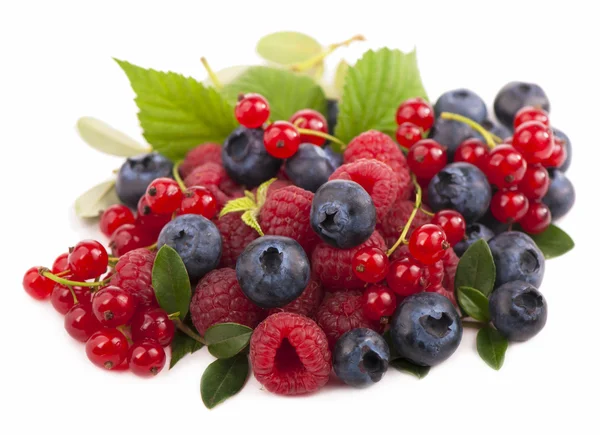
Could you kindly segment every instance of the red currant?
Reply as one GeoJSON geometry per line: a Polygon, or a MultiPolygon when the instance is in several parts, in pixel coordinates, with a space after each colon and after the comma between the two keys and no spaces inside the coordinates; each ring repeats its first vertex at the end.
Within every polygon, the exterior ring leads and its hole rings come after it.
{"type": "Polygon", "coordinates": [[[490,151],[484,171],[490,183],[495,185],[501,189],[516,186],[523,178],[527,169],[527,163],[521,154],[510,145],[499,145],[490,151]]]}
{"type": "Polygon", "coordinates": [[[529,165],[525,174],[518,187],[521,192],[529,199],[534,200],[543,198],[546,194],[548,190],[550,182],[549,172],[541,165],[529,165]]]}
{"type": "Polygon", "coordinates": [[[39,300],[47,299],[52,293],[55,283],[51,280],[39,274],[40,266],[35,266],[27,270],[22,280],[23,287],[28,294],[32,297],[39,300]]]}
{"type": "MultiPolygon", "coordinates": [[[[52,292],[51,299],[50,299],[53,306],[59,313],[65,315],[75,304],[72,294],[68,287],[60,284],[56,284],[52,292]]],[[[89,304],[91,301],[91,293],[89,289],[90,288],[76,286],[72,287],[78,302],[82,304],[89,304]]]]}
{"type": "Polygon", "coordinates": [[[129,369],[136,375],[144,377],[149,377],[157,375],[164,367],[166,362],[166,355],[163,349],[158,343],[149,340],[147,341],[137,342],[133,344],[128,353],[129,369]]]}
{"type": "MultiPolygon", "coordinates": [[[[311,109],[304,109],[295,113],[290,119],[290,123],[291,123],[298,128],[307,129],[324,133],[328,133],[328,126],[326,118],[320,113],[311,109]]],[[[300,139],[301,143],[311,143],[318,146],[324,145],[326,139],[321,137],[301,134],[300,139]]]]}
{"type": "Polygon", "coordinates": [[[206,187],[199,186],[187,188],[177,214],[178,215],[192,214],[201,215],[208,219],[212,219],[216,215],[218,206],[215,197],[206,187]]]}
{"type": "Polygon", "coordinates": [[[553,135],[551,129],[538,121],[529,121],[519,126],[515,131],[513,138],[512,144],[515,149],[521,153],[528,163],[540,163],[551,156],[553,148],[553,135]]]}
{"type": "Polygon", "coordinates": [[[96,278],[106,272],[108,265],[108,255],[106,249],[98,241],[92,240],[83,240],[73,247],[70,251],[68,259],[69,267],[73,275],[77,276],[79,279],[84,280],[96,278]]]}
{"type": "Polygon", "coordinates": [[[489,152],[489,147],[482,141],[476,138],[470,138],[461,143],[456,150],[454,157],[454,162],[464,162],[472,164],[478,167],[479,169],[484,170],[489,152]]]}
{"type": "Polygon", "coordinates": [[[445,275],[444,264],[443,259],[435,263],[423,267],[423,276],[422,280],[423,290],[430,291],[441,286],[443,282],[445,275]]]}
{"type": "Polygon", "coordinates": [[[152,238],[139,224],[125,224],[117,229],[113,234],[109,243],[109,248],[110,246],[113,255],[119,257],[132,250],[149,246],[156,241],[156,238],[152,238]]]}
{"type": "Polygon", "coordinates": [[[443,257],[446,249],[450,247],[447,237],[442,228],[437,225],[431,224],[426,224],[414,230],[409,240],[409,250],[411,255],[417,260],[426,265],[435,263],[443,257]]]}
{"type": "Polygon", "coordinates": [[[529,202],[525,195],[521,192],[516,190],[512,190],[508,191],[498,191],[492,198],[490,208],[492,214],[499,222],[512,224],[519,221],[526,213],[529,206],[529,202]]]}
{"type": "Polygon", "coordinates": [[[447,165],[447,153],[446,148],[441,145],[437,142],[431,139],[423,139],[412,146],[409,151],[407,157],[407,161],[410,169],[418,178],[427,180],[432,178],[442,169],[447,165]]]}
{"type": "Polygon", "coordinates": [[[452,247],[464,239],[466,232],[466,222],[463,216],[458,212],[454,210],[443,210],[436,212],[431,221],[431,223],[440,226],[446,235],[447,239],[452,247]]]}
{"type": "Polygon", "coordinates": [[[375,283],[384,279],[388,271],[389,261],[385,252],[376,247],[364,247],[356,252],[352,260],[352,268],[355,275],[364,282],[375,283]]]}
{"type": "Polygon", "coordinates": [[[525,106],[518,111],[515,116],[514,121],[514,127],[515,129],[526,122],[532,121],[536,121],[540,122],[549,128],[550,124],[549,117],[547,112],[541,108],[537,107],[529,106],[525,106]]]}
{"type": "Polygon", "coordinates": [[[135,222],[135,218],[132,211],[124,205],[120,204],[116,204],[107,208],[102,214],[100,220],[100,229],[108,238],[112,235],[116,229],[125,224],[131,224],[135,222]]]}
{"type": "Polygon", "coordinates": [[[408,296],[423,291],[423,266],[412,257],[407,256],[391,263],[387,277],[387,282],[390,288],[397,294],[401,296],[408,296]]]}
{"type": "Polygon", "coordinates": [[[363,308],[365,316],[370,319],[376,321],[380,321],[382,317],[390,317],[394,312],[397,304],[396,295],[387,287],[379,285],[374,285],[367,288],[363,296],[363,308]]]}
{"type": "Polygon", "coordinates": [[[541,202],[535,202],[530,204],[527,212],[518,223],[526,233],[533,234],[538,234],[546,230],[549,226],[552,219],[550,210],[547,205],[541,202]]]}
{"type": "Polygon", "coordinates": [[[242,96],[239,99],[235,107],[235,116],[240,124],[248,128],[258,128],[268,121],[270,114],[270,110],[268,102],[262,95],[255,93],[249,93],[242,96]]]}
{"type": "Polygon", "coordinates": [[[124,325],[130,321],[136,309],[135,299],[129,291],[120,288],[115,286],[109,286],[103,288],[94,294],[92,301],[92,307],[94,314],[100,323],[106,327],[115,327],[124,325]]]}
{"type": "Polygon", "coordinates": [[[563,165],[567,158],[567,151],[562,141],[560,141],[555,138],[550,157],[549,157],[542,162],[542,166],[549,167],[558,168],[563,165]]]}
{"type": "Polygon", "coordinates": [[[91,335],[101,329],[101,326],[97,319],[93,313],[91,304],[80,304],[73,305],[66,314],[64,318],[64,326],[69,335],[80,342],[85,342],[89,339],[91,335]]]}
{"type": "Polygon", "coordinates": [[[422,130],[417,126],[409,122],[404,122],[397,127],[396,134],[396,139],[399,145],[405,148],[409,149],[416,143],[422,139],[422,130]]]}
{"type": "Polygon", "coordinates": [[[417,97],[415,98],[411,98],[403,102],[398,108],[396,114],[396,123],[400,125],[406,122],[411,122],[423,130],[421,131],[427,131],[434,125],[434,112],[432,106],[422,98],[417,97]]]}
{"type": "Polygon", "coordinates": [[[145,194],[140,199],[137,206],[137,215],[135,224],[141,227],[145,233],[147,233],[148,237],[155,240],[164,226],[171,220],[172,215],[163,215],[154,213],[147,202],[145,194]]]}
{"type": "Polygon", "coordinates": [[[168,346],[171,342],[175,333],[175,327],[173,321],[168,318],[168,314],[161,308],[149,308],[149,309],[138,311],[133,317],[131,324],[131,329],[132,339],[136,342],[144,340],[153,340],[157,342],[162,346],[168,346]]]}
{"type": "Polygon", "coordinates": [[[288,121],[276,121],[265,129],[264,136],[264,143],[266,151],[274,157],[281,159],[285,159],[293,156],[297,151],[301,143],[300,135],[296,127],[288,121]]]}
{"type": "Polygon", "coordinates": [[[123,333],[116,329],[101,329],[93,334],[86,343],[86,353],[91,362],[97,366],[109,370],[115,368],[125,361],[127,357],[129,345],[127,339],[123,333]]]}
{"type": "Polygon", "coordinates": [[[179,207],[183,198],[183,193],[179,185],[175,180],[168,178],[158,178],[151,182],[146,191],[146,200],[152,212],[162,215],[170,215],[179,207]]]}
{"type": "Polygon", "coordinates": [[[63,253],[56,258],[52,266],[51,271],[54,274],[62,273],[63,272],[67,270],[68,270],[68,253],[63,253]]]}

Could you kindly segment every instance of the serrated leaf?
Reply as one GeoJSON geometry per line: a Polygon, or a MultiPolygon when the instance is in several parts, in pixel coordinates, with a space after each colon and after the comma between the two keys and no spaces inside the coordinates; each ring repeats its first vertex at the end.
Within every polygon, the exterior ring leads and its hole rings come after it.
{"type": "Polygon", "coordinates": [[[490,249],[486,241],[482,239],[472,244],[462,256],[458,264],[455,279],[455,289],[462,287],[471,287],[477,289],[486,296],[490,295],[494,288],[496,269],[490,249]]]}
{"type": "Polygon", "coordinates": [[[257,210],[248,210],[243,213],[241,217],[242,221],[248,226],[255,230],[260,236],[264,236],[264,233],[261,228],[258,222],[257,217],[257,210]]]}
{"type": "Polygon", "coordinates": [[[403,359],[395,359],[390,362],[390,365],[397,370],[403,372],[413,375],[419,379],[424,378],[430,372],[430,367],[420,366],[410,362],[410,361],[403,359]]]}
{"type": "Polygon", "coordinates": [[[476,341],[477,341],[477,351],[481,358],[491,367],[496,370],[498,370],[503,366],[506,351],[508,347],[508,341],[496,330],[488,326],[487,326],[479,330],[476,341]]]}
{"type": "Polygon", "coordinates": [[[207,408],[211,409],[220,403],[239,392],[243,387],[250,373],[247,354],[241,353],[231,358],[225,359],[219,359],[210,364],[202,375],[200,389],[203,402],[207,408]]]}
{"type": "Polygon", "coordinates": [[[350,66],[346,61],[342,59],[337,66],[334,78],[334,86],[340,96],[344,86],[347,73],[350,66]]]}
{"type": "Polygon", "coordinates": [[[235,103],[240,93],[244,94],[250,92],[258,93],[264,96],[269,102],[271,113],[271,119],[278,120],[287,120],[299,109],[310,108],[325,114],[326,108],[326,99],[323,91],[320,87],[312,78],[302,75],[295,74],[289,71],[268,67],[258,66],[252,67],[223,89],[223,93],[230,102],[235,103]]]}
{"type": "Polygon", "coordinates": [[[183,159],[188,151],[201,143],[208,142],[222,143],[237,126],[232,105],[225,100],[215,89],[207,87],[192,78],[171,72],[162,72],[151,69],[145,69],[125,61],[115,59],[127,75],[137,96],[135,101],[140,110],[138,116],[147,142],[151,144],[155,150],[173,160],[183,159]]]}
{"type": "Polygon", "coordinates": [[[488,298],[483,293],[476,289],[471,287],[463,287],[458,288],[456,292],[458,304],[459,304],[464,313],[476,320],[486,323],[490,321],[489,304],[488,298]]]}
{"type": "MultiPolygon", "coordinates": [[[[243,65],[234,66],[225,68],[221,70],[215,72],[215,74],[221,84],[225,85],[230,83],[236,79],[247,70],[251,66],[243,65]]],[[[209,76],[201,83],[208,87],[213,87],[214,84],[209,76]]]]}
{"type": "Polygon", "coordinates": [[[148,147],[144,146],[133,139],[102,121],[92,117],[82,117],[77,122],[76,126],[79,133],[82,138],[87,144],[96,149],[107,154],[122,157],[131,157],[153,151],[148,147]]]}
{"type": "Polygon", "coordinates": [[[370,129],[382,131],[393,138],[397,127],[395,120],[395,113],[400,103],[411,97],[419,97],[428,98],[421,80],[417,62],[415,49],[410,53],[384,48],[377,51],[368,50],[354,66],[348,68],[339,108],[338,122],[335,131],[335,136],[347,143],[359,134],[370,129]]]}
{"type": "Polygon", "coordinates": [[[324,50],[321,44],[313,38],[303,33],[290,31],[281,31],[264,36],[259,41],[256,48],[258,54],[266,60],[281,65],[289,65],[308,60],[316,56],[324,50]]]}
{"type": "Polygon", "coordinates": [[[119,203],[120,201],[116,193],[115,185],[115,181],[111,180],[99,184],[88,190],[76,199],[75,204],[75,209],[77,216],[84,218],[94,218],[100,216],[102,212],[110,206],[119,203]]]}
{"type": "Polygon", "coordinates": [[[229,213],[235,212],[246,211],[256,208],[257,206],[256,202],[253,199],[246,195],[246,196],[228,201],[221,211],[218,217],[221,217],[229,213]]]}
{"type": "Polygon", "coordinates": [[[220,323],[212,326],[206,330],[204,337],[210,353],[217,358],[229,358],[235,356],[244,349],[248,345],[253,332],[252,328],[242,325],[234,323],[220,323]]]}
{"type": "Polygon", "coordinates": [[[556,258],[568,252],[574,248],[575,244],[572,238],[568,234],[558,227],[552,224],[543,232],[536,235],[530,235],[544,255],[546,259],[556,258]]]}
{"type": "Polygon", "coordinates": [[[188,354],[192,354],[203,347],[203,344],[185,334],[180,331],[176,331],[175,335],[170,345],[171,349],[171,357],[170,364],[169,368],[172,369],[175,365],[178,362],[185,356],[188,354]]]}
{"type": "Polygon", "coordinates": [[[277,178],[273,178],[264,182],[258,187],[256,197],[257,205],[259,209],[263,206],[266,200],[269,187],[272,184],[277,180],[277,178]]]}
{"type": "Polygon", "coordinates": [[[187,271],[182,259],[176,251],[168,245],[163,245],[159,250],[155,259],[152,271],[152,285],[159,305],[169,314],[179,312],[179,318],[184,319],[188,312],[191,298],[191,287],[187,271]]]}

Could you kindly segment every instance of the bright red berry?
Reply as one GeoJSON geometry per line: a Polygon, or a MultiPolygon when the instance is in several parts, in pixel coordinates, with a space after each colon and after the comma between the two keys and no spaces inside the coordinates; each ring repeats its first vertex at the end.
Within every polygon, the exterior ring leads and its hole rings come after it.
{"type": "Polygon", "coordinates": [[[151,377],[156,375],[164,368],[166,360],[166,355],[162,347],[157,342],[146,340],[148,341],[137,342],[133,344],[129,350],[128,355],[129,369],[136,375],[144,377],[151,377]]]}
{"type": "Polygon", "coordinates": [[[183,193],[179,185],[175,180],[168,178],[158,178],[151,182],[146,191],[146,195],[145,196],[148,204],[154,213],[162,215],[170,215],[179,207],[183,198],[183,193]]]}
{"type": "Polygon", "coordinates": [[[170,215],[163,215],[154,213],[148,203],[145,195],[143,195],[138,202],[137,209],[137,213],[135,225],[142,228],[145,234],[150,238],[156,239],[164,226],[171,220],[172,216],[170,215]]]}
{"type": "Polygon", "coordinates": [[[218,205],[214,196],[207,188],[200,186],[195,186],[187,189],[178,211],[177,212],[178,215],[192,214],[201,215],[211,220],[217,213],[218,205]]]}
{"type": "Polygon", "coordinates": [[[136,221],[133,213],[127,206],[120,204],[116,204],[109,207],[102,213],[99,225],[102,232],[108,237],[112,235],[116,229],[125,224],[132,224],[136,221]]]}
{"type": "Polygon", "coordinates": [[[463,216],[458,212],[454,210],[442,210],[437,212],[436,212],[431,221],[431,223],[439,226],[443,230],[446,235],[447,239],[452,247],[464,239],[466,232],[466,222],[463,216]]]}
{"type": "Polygon", "coordinates": [[[148,234],[140,224],[125,224],[117,229],[113,234],[109,243],[109,248],[110,246],[113,255],[119,257],[133,250],[149,246],[156,241],[156,238],[152,238],[150,234],[148,234]]]}
{"type": "Polygon", "coordinates": [[[521,192],[530,200],[542,199],[546,194],[548,190],[550,182],[549,172],[541,165],[529,165],[525,174],[518,187],[521,192]]]}
{"type": "MultiPolygon", "coordinates": [[[[53,306],[59,313],[65,315],[75,304],[72,294],[68,287],[60,284],[56,284],[52,292],[51,299],[50,299],[53,306]]],[[[90,304],[91,300],[91,294],[90,289],[85,287],[73,286],[73,291],[77,299],[77,303],[86,304],[90,304]]]]}
{"type": "Polygon", "coordinates": [[[422,139],[422,130],[417,126],[409,122],[404,122],[397,127],[396,134],[396,139],[399,145],[405,148],[409,149],[416,143],[422,139]]]}
{"type": "Polygon", "coordinates": [[[266,151],[274,157],[281,159],[285,159],[293,156],[297,151],[301,143],[300,135],[297,128],[289,122],[285,121],[276,121],[265,129],[264,136],[264,143],[266,151]]]}
{"type": "Polygon", "coordinates": [[[380,321],[382,317],[390,317],[394,312],[397,304],[396,295],[387,287],[379,285],[374,285],[367,288],[363,296],[364,297],[363,306],[365,316],[371,320],[380,321]]]}
{"type": "Polygon", "coordinates": [[[69,335],[80,342],[86,342],[90,337],[93,334],[102,328],[102,327],[93,313],[91,303],[79,303],[70,308],[64,318],[64,326],[69,335]]]}
{"type": "Polygon", "coordinates": [[[511,190],[509,191],[498,191],[492,198],[490,208],[493,216],[499,221],[503,223],[514,223],[519,221],[526,213],[529,206],[529,202],[525,195],[521,192],[516,190],[511,190]]]}
{"type": "Polygon", "coordinates": [[[499,145],[490,151],[484,171],[490,183],[495,185],[501,189],[516,186],[523,178],[527,169],[527,162],[519,152],[509,145],[499,145]]]}
{"type": "Polygon", "coordinates": [[[82,280],[93,279],[98,277],[107,271],[108,263],[108,255],[104,246],[97,241],[93,240],[83,240],[73,247],[70,251],[68,259],[69,267],[73,275],[82,280]]]}
{"type": "Polygon", "coordinates": [[[23,287],[28,294],[32,297],[39,300],[47,299],[52,293],[55,283],[51,280],[39,274],[40,266],[34,266],[27,270],[22,280],[23,287]]]}
{"type": "Polygon", "coordinates": [[[538,234],[546,230],[550,225],[552,218],[550,210],[547,205],[541,202],[535,202],[530,204],[526,213],[519,222],[519,224],[526,233],[533,234],[538,234]]]}
{"type": "Polygon", "coordinates": [[[93,334],[86,343],[86,353],[91,362],[97,366],[109,370],[115,368],[126,360],[128,352],[128,341],[123,333],[116,329],[101,329],[93,334]]]}
{"type": "Polygon", "coordinates": [[[389,263],[388,257],[384,251],[376,247],[364,247],[356,252],[352,260],[352,268],[355,275],[364,282],[371,283],[375,283],[384,279],[387,275],[389,263]]]}
{"type": "Polygon", "coordinates": [[[427,180],[432,178],[442,169],[447,165],[447,153],[446,148],[441,145],[437,142],[431,139],[423,139],[412,146],[409,151],[407,157],[407,161],[410,169],[418,178],[427,180]]]}
{"type": "Polygon", "coordinates": [[[409,250],[412,256],[417,260],[426,265],[435,263],[443,257],[446,249],[450,247],[447,237],[442,228],[437,225],[431,224],[426,224],[414,230],[409,240],[409,250]]]}
{"type": "Polygon", "coordinates": [[[487,157],[489,153],[489,147],[482,141],[476,138],[471,138],[462,142],[457,149],[454,156],[454,162],[464,162],[472,164],[483,170],[487,161],[487,157]]]}
{"type": "Polygon", "coordinates": [[[68,270],[68,253],[63,253],[56,258],[52,266],[51,271],[53,274],[57,274],[65,271],[68,270]]]}
{"type": "MultiPolygon", "coordinates": [[[[328,133],[328,126],[326,118],[320,113],[312,109],[304,109],[297,112],[290,118],[290,122],[298,128],[307,129],[324,133],[328,133]]],[[[310,135],[305,135],[301,134],[300,139],[301,143],[311,143],[318,146],[321,146],[325,143],[326,139],[321,137],[310,135]]]]}
{"type": "Polygon", "coordinates": [[[400,125],[406,122],[410,122],[421,128],[424,131],[428,131],[433,126],[434,120],[434,112],[432,106],[422,98],[416,97],[417,98],[412,98],[405,101],[398,107],[396,114],[396,123],[400,125]]]}
{"type": "Polygon", "coordinates": [[[95,293],[92,299],[92,306],[94,314],[100,323],[106,327],[115,327],[123,325],[129,322],[135,312],[136,306],[135,300],[131,293],[125,290],[115,286],[108,286],[95,293]]]}
{"type": "Polygon", "coordinates": [[[387,277],[388,286],[396,293],[401,296],[409,296],[423,290],[423,266],[412,257],[407,256],[391,263],[387,277]]]}
{"type": "Polygon", "coordinates": [[[548,127],[550,126],[549,116],[547,112],[541,108],[537,107],[529,106],[525,106],[518,111],[515,116],[514,121],[514,127],[515,129],[526,122],[533,121],[537,121],[543,124],[548,127]]]}
{"type": "Polygon", "coordinates": [[[149,309],[138,311],[133,317],[131,324],[131,329],[132,339],[136,342],[147,340],[154,340],[162,346],[168,346],[171,342],[175,333],[175,327],[173,321],[168,318],[168,314],[161,308],[149,308],[149,309]]]}
{"type": "Polygon", "coordinates": [[[242,96],[239,99],[235,107],[235,116],[240,124],[248,128],[260,128],[269,118],[270,114],[270,110],[268,102],[262,95],[254,93],[249,93],[242,96]]]}
{"type": "Polygon", "coordinates": [[[528,163],[540,163],[551,156],[553,149],[553,135],[551,129],[545,125],[537,121],[529,121],[519,126],[515,131],[513,138],[512,144],[515,149],[521,153],[528,163]]]}
{"type": "Polygon", "coordinates": [[[555,136],[551,155],[541,163],[545,167],[559,168],[563,165],[567,158],[567,150],[565,146],[564,147],[564,142],[559,140],[555,136]]]}

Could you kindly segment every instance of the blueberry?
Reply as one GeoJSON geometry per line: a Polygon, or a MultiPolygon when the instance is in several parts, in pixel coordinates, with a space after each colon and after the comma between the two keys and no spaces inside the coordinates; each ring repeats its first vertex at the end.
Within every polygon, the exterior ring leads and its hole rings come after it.
{"type": "Polygon", "coordinates": [[[572,154],[572,145],[570,140],[568,136],[563,132],[557,128],[553,128],[553,131],[555,139],[559,139],[563,142],[566,149],[566,159],[562,166],[558,169],[564,173],[567,171],[571,164],[572,154]]]}
{"type": "Polygon", "coordinates": [[[549,169],[549,173],[551,180],[548,191],[542,201],[548,206],[551,212],[553,220],[559,219],[568,213],[574,204],[575,200],[575,191],[573,185],[563,172],[555,169],[549,169]]]}
{"type": "Polygon", "coordinates": [[[428,189],[428,201],[433,210],[452,209],[462,214],[467,223],[473,223],[485,214],[490,204],[492,192],[486,177],[481,170],[469,163],[460,162],[450,164],[436,174],[429,184],[428,189]]]}
{"type": "Polygon", "coordinates": [[[169,222],[160,232],[157,245],[159,249],[164,245],[168,245],[177,251],[185,265],[191,282],[195,282],[219,265],[222,251],[222,239],[217,227],[209,220],[200,215],[187,214],[176,218],[169,222]]]}
{"type": "Polygon", "coordinates": [[[288,237],[276,236],[263,236],[251,242],[239,257],[236,264],[236,273],[238,281],[243,292],[253,303],[262,308],[275,308],[284,306],[299,297],[307,286],[310,278],[310,265],[307,255],[298,242],[288,237]]]}
{"type": "Polygon", "coordinates": [[[422,292],[406,298],[397,309],[392,319],[391,328],[391,335],[394,346],[400,356],[407,359],[416,364],[424,366],[431,366],[441,363],[453,354],[461,342],[463,329],[459,314],[449,299],[439,294],[430,292],[422,292]]]}
{"type": "Polygon", "coordinates": [[[370,195],[358,184],[352,181],[344,180],[332,180],[322,185],[315,194],[312,203],[310,215],[311,228],[326,242],[339,249],[348,249],[359,245],[367,240],[374,231],[376,222],[376,211],[370,195]]]}
{"type": "Polygon", "coordinates": [[[477,221],[482,224],[491,230],[495,234],[499,234],[508,231],[511,226],[511,223],[503,223],[497,220],[493,215],[489,209],[484,216],[477,221]]]}
{"type": "Polygon", "coordinates": [[[443,112],[447,112],[459,114],[469,118],[480,124],[487,116],[487,110],[486,105],[482,98],[473,92],[467,89],[457,89],[455,90],[449,91],[441,95],[436,102],[434,108],[434,113],[438,116],[443,112]]]}
{"type": "Polygon", "coordinates": [[[496,123],[486,118],[481,124],[486,130],[503,140],[510,137],[513,133],[512,130],[501,124],[496,123]]]}
{"type": "Polygon", "coordinates": [[[329,99],[327,101],[327,116],[328,130],[331,135],[334,131],[337,124],[338,115],[339,109],[337,100],[329,99]]]}
{"type": "Polygon", "coordinates": [[[333,148],[331,144],[328,144],[324,145],[323,149],[325,153],[335,168],[336,169],[343,164],[343,154],[337,152],[333,150],[333,148]]]}
{"type": "Polygon", "coordinates": [[[345,333],[337,340],[333,353],[333,368],[338,378],[347,384],[356,387],[365,387],[380,381],[388,369],[390,357],[390,350],[386,342],[381,335],[370,329],[366,328],[356,328],[345,333]]]}
{"type": "Polygon", "coordinates": [[[475,223],[467,226],[466,231],[465,239],[456,244],[453,248],[455,252],[459,257],[463,255],[470,246],[477,241],[482,239],[486,241],[490,240],[495,235],[493,231],[484,225],[480,223],[475,223]]]}
{"type": "Polygon", "coordinates": [[[231,179],[238,183],[246,186],[250,188],[257,186],[266,181],[276,176],[282,163],[282,160],[277,159],[267,153],[263,141],[264,131],[261,129],[249,129],[243,126],[236,129],[225,141],[222,148],[222,159],[224,168],[231,179]]]}
{"type": "Polygon", "coordinates": [[[172,176],[173,163],[164,156],[155,152],[128,158],[119,170],[116,182],[116,191],[119,198],[123,203],[131,208],[136,208],[140,199],[145,193],[148,186],[155,178],[168,177],[172,176]]]}
{"type": "Polygon", "coordinates": [[[320,147],[309,143],[305,143],[300,145],[297,153],[286,161],[284,169],[286,174],[295,185],[315,193],[321,185],[328,181],[330,175],[334,172],[336,168],[331,160],[324,150],[320,147]]]}
{"type": "Polygon", "coordinates": [[[514,118],[519,109],[526,106],[539,106],[549,112],[550,110],[550,103],[545,93],[541,87],[535,84],[515,81],[507,84],[499,91],[494,101],[494,111],[498,120],[507,127],[512,128],[514,118]]]}
{"type": "Polygon", "coordinates": [[[514,231],[509,231],[497,235],[490,240],[488,244],[492,253],[496,269],[496,274],[495,289],[506,283],[519,280],[527,282],[534,286],[539,287],[543,279],[545,267],[545,260],[541,251],[530,237],[525,233],[514,231]]]}
{"type": "Polygon", "coordinates": [[[438,118],[435,122],[430,133],[429,138],[430,138],[447,147],[448,159],[452,161],[457,148],[461,143],[467,139],[475,137],[483,140],[482,136],[466,124],[458,121],[442,119],[438,118]]]}
{"type": "Polygon", "coordinates": [[[509,282],[494,290],[490,297],[489,306],[491,321],[498,331],[510,341],[527,341],[541,331],[545,325],[547,318],[547,304],[542,294],[532,284],[522,281],[509,282]]]}

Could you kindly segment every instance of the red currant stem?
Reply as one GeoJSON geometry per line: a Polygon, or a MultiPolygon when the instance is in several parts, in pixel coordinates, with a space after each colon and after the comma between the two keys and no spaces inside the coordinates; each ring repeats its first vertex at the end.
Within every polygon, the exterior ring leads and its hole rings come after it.
{"type": "Polygon", "coordinates": [[[100,287],[105,285],[108,283],[107,279],[101,281],[93,282],[87,282],[83,281],[83,282],[74,281],[62,278],[56,275],[51,273],[48,269],[44,268],[40,268],[38,272],[40,275],[45,277],[53,281],[66,286],[92,287],[100,287]]]}
{"type": "Polygon", "coordinates": [[[295,120],[293,124],[295,127],[299,127],[299,125],[306,121],[306,119],[302,117],[299,117],[299,118],[295,120]]]}
{"type": "Polygon", "coordinates": [[[414,207],[406,223],[400,236],[394,245],[387,251],[386,255],[390,257],[397,248],[402,244],[407,242],[405,238],[416,215],[421,206],[422,197],[422,193],[421,188],[414,174],[411,174],[411,179],[416,191],[416,195],[414,207]]]}
{"type": "Polygon", "coordinates": [[[220,81],[217,76],[208,63],[207,59],[205,57],[201,57],[201,62],[206,70],[208,74],[211,81],[216,89],[222,89],[223,85],[220,81]]]}
{"type": "Polygon", "coordinates": [[[205,345],[206,345],[206,343],[204,339],[181,321],[178,317],[177,319],[172,319],[175,325],[179,330],[195,340],[205,345]]]}
{"type": "Polygon", "coordinates": [[[421,212],[426,215],[431,217],[435,216],[435,213],[431,212],[427,210],[421,206],[420,209],[421,212]]]}
{"type": "Polygon", "coordinates": [[[336,50],[341,47],[350,45],[353,41],[364,41],[365,37],[362,35],[355,35],[353,37],[341,42],[329,45],[327,48],[317,55],[312,58],[302,62],[290,65],[289,69],[296,72],[301,72],[309,70],[317,66],[322,63],[325,58],[336,50]]]}
{"type": "Polygon", "coordinates": [[[61,277],[67,275],[71,273],[70,270],[65,270],[63,271],[58,273],[55,275],[61,277]]]}
{"type": "Polygon", "coordinates": [[[127,330],[127,327],[125,325],[121,325],[116,327],[116,329],[120,331],[125,337],[128,342],[129,346],[133,344],[133,340],[131,339],[127,330]]]}
{"type": "Polygon", "coordinates": [[[403,152],[408,153],[410,151],[409,148],[407,148],[401,145],[398,145],[398,146],[403,152]]]}
{"type": "Polygon", "coordinates": [[[319,137],[324,138],[332,142],[339,144],[342,148],[343,149],[345,149],[346,145],[341,141],[335,137],[326,133],[309,129],[299,128],[298,129],[299,133],[304,135],[315,136],[319,137]]]}
{"type": "Polygon", "coordinates": [[[67,287],[69,290],[72,296],[74,303],[74,304],[78,304],[78,300],[74,291],[73,287],[71,285],[67,285],[67,287]]]}
{"type": "Polygon", "coordinates": [[[168,318],[171,320],[179,319],[180,313],[178,310],[177,312],[169,314],[168,313],[168,318]]]}
{"type": "Polygon", "coordinates": [[[156,242],[151,245],[150,245],[145,248],[151,251],[156,250],[157,248],[157,242],[156,242]]]}
{"type": "Polygon", "coordinates": [[[184,182],[181,177],[179,172],[179,168],[184,160],[178,160],[173,167],[173,176],[175,180],[178,184],[182,191],[184,192],[186,191],[186,187],[184,182]]]}
{"type": "Polygon", "coordinates": [[[447,112],[444,112],[440,115],[443,119],[459,121],[468,125],[473,129],[482,135],[490,149],[494,148],[496,144],[492,135],[483,127],[471,119],[461,115],[447,112]]]}

